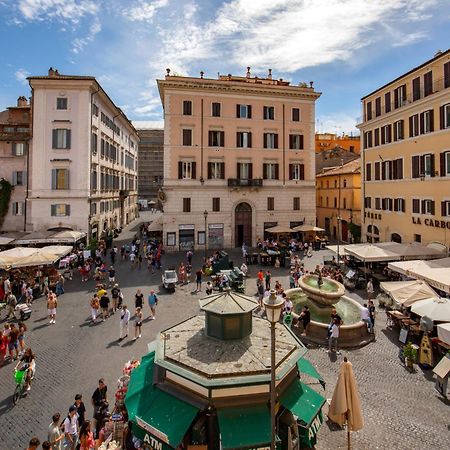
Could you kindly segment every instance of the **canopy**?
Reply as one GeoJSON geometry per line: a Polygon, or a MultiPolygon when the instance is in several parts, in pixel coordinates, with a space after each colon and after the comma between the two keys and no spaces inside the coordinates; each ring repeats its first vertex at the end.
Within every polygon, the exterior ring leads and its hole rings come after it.
{"type": "MultiPolygon", "coordinates": [[[[336,245],[327,245],[326,248],[333,252],[337,254],[338,252],[338,246],[336,245]]],[[[347,246],[341,245],[339,245],[339,254],[342,255],[346,254],[347,253],[346,250],[347,246]]]]}
{"type": "Polygon", "coordinates": [[[450,323],[444,323],[442,324],[438,324],[437,326],[437,330],[438,338],[442,341],[449,345],[450,345],[450,323]]]}
{"type": "Polygon", "coordinates": [[[294,231],[303,232],[311,232],[309,231],[316,232],[325,231],[324,229],[316,226],[303,224],[293,228],[294,231]]]}
{"type": "Polygon", "coordinates": [[[67,230],[58,232],[50,237],[50,241],[55,242],[67,242],[74,243],[86,237],[86,233],[78,231],[67,230]]]}
{"type": "Polygon", "coordinates": [[[323,378],[309,360],[308,360],[304,358],[300,358],[297,363],[297,366],[300,372],[304,373],[307,375],[320,381],[323,387],[324,386],[325,388],[323,378]]]}
{"type": "Polygon", "coordinates": [[[39,250],[41,250],[48,253],[52,253],[60,257],[63,257],[72,252],[73,247],[72,246],[54,245],[48,245],[39,250]]]}
{"type": "Polygon", "coordinates": [[[221,437],[222,449],[254,448],[262,446],[269,446],[271,441],[271,429],[269,409],[266,404],[258,405],[234,407],[219,409],[218,414],[219,426],[221,437]]]}
{"type": "Polygon", "coordinates": [[[296,231],[286,226],[280,226],[276,225],[278,226],[267,228],[263,231],[269,232],[275,234],[292,233],[296,231]]]}
{"type": "Polygon", "coordinates": [[[5,236],[0,236],[0,246],[9,244],[10,242],[14,241],[14,238],[9,237],[5,236]]]}
{"type": "Polygon", "coordinates": [[[30,266],[50,265],[57,261],[60,257],[52,253],[41,251],[39,251],[29,256],[22,258],[15,262],[11,264],[11,267],[14,268],[30,266]]]}
{"type": "Polygon", "coordinates": [[[426,261],[421,260],[401,261],[402,262],[389,263],[388,267],[393,270],[413,278],[421,279],[427,281],[432,286],[447,293],[450,293],[450,258],[441,258],[443,259],[438,259],[426,261]]]}
{"type": "Polygon", "coordinates": [[[422,317],[425,316],[429,317],[432,321],[446,322],[450,322],[450,300],[445,298],[431,298],[423,300],[417,302],[412,305],[411,310],[414,313],[422,317]]]}
{"type": "Polygon", "coordinates": [[[149,225],[148,224],[147,231],[162,231],[163,229],[163,218],[164,217],[160,216],[149,225]]]}
{"type": "Polygon", "coordinates": [[[53,264],[55,261],[71,252],[72,248],[71,246],[48,246],[42,248],[22,247],[18,247],[1,252],[0,253],[0,268],[13,268],[29,266],[33,266],[53,264]]]}
{"type": "Polygon", "coordinates": [[[37,252],[39,250],[35,248],[18,247],[0,252],[0,268],[10,268],[12,264],[16,263],[16,262],[25,257],[27,257],[37,252]]]}
{"type": "Polygon", "coordinates": [[[431,287],[425,282],[421,280],[413,280],[411,281],[404,281],[384,282],[380,283],[380,287],[397,303],[406,307],[410,306],[414,303],[421,300],[429,298],[440,298],[431,287]]]}
{"type": "Polygon", "coordinates": [[[151,352],[142,358],[140,366],[132,371],[127,393],[125,399],[125,403],[130,418],[138,427],[151,435],[163,444],[167,444],[171,447],[176,448],[180,443],[198,412],[197,408],[167,393],[156,388],[153,384],[154,360],[154,352],[151,352]]]}
{"type": "Polygon", "coordinates": [[[358,244],[354,246],[346,246],[346,250],[347,254],[353,256],[358,259],[365,262],[387,261],[391,261],[396,260],[401,258],[398,255],[392,251],[378,246],[373,244],[358,244]]]}

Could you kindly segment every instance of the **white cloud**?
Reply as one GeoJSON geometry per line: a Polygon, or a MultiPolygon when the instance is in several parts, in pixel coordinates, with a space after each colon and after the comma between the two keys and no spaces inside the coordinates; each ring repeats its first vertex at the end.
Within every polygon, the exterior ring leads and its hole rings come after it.
{"type": "Polygon", "coordinates": [[[20,68],[14,74],[16,79],[21,83],[25,85],[29,82],[27,82],[27,77],[30,76],[30,72],[22,68],[20,68]]]}
{"type": "Polygon", "coordinates": [[[132,6],[124,11],[124,15],[127,19],[131,21],[144,22],[152,22],[154,17],[158,10],[164,7],[168,4],[168,0],[156,0],[150,1],[140,0],[132,6]]]}
{"type": "Polygon", "coordinates": [[[89,34],[82,38],[75,38],[72,43],[72,52],[76,54],[84,50],[84,46],[85,47],[94,41],[96,35],[100,32],[102,28],[99,20],[96,18],[89,28],[89,34]]]}
{"type": "Polygon", "coordinates": [[[164,127],[164,122],[163,120],[149,121],[143,121],[133,120],[132,122],[133,126],[137,129],[163,129],[164,127]]]}
{"type": "Polygon", "coordinates": [[[87,15],[95,15],[98,11],[99,8],[97,4],[94,0],[20,0],[18,3],[18,9],[25,20],[32,21],[39,21],[49,19],[55,19],[74,23],[78,23],[81,18],[87,15]]]}

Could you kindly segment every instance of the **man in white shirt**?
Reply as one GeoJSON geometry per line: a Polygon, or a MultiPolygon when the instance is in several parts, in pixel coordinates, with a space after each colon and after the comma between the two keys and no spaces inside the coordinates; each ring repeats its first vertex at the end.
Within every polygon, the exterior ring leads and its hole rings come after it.
{"type": "Polygon", "coordinates": [[[69,409],[69,413],[63,423],[64,428],[65,440],[65,449],[75,450],[78,442],[78,418],[77,409],[75,405],[71,405],[69,409]]]}
{"type": "Polygon", "coordinates": [[[332,349],[334,345],[334,350],[337,354],[338,353],[337,344],[339,336],[339,328],[338,319],[334,319],[332,325],[330,329],[329,344],[329,352],[330,352],[334,351],[332,349]]]}
{"type": "Polygon", "coordinates": [[[364,305],[360,312],[362,321],[365,322],[368,327],[369,333],[372,333],[373,329],[372,328],[372,322],[370,318],[370,313],[366,303],[364,305]]]}
{"type": "Polygon", "coordinates": [[[123,305],[121,314],[120,319],[120,341],[128,336],[129,326],[130,315],[130,311],[128,310],[126,305],[123,305]]]}

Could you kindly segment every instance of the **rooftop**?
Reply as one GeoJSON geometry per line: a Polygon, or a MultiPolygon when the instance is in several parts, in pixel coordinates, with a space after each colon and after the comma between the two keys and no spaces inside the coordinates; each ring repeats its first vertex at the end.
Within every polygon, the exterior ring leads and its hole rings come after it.
{"type": "Polygon", "coordinates": [[[317,174],[317,177],[322,177],[342,174],[352,174],[361,172],[361,161],[359,157],[358,158],[343,165],[344,166],[338,165],[328,168],[324,168],[322,173],[317,174]]]}

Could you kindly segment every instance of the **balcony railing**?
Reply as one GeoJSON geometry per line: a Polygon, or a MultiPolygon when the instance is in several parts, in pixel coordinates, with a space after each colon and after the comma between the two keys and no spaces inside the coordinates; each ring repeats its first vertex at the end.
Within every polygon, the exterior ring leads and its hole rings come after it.
{"type": "Polygon", "coordinates": [[[263,185],[263,179],[258,179],[238,178],[229,178],[228,181],[228,186],[231,187],[262,187],[263,185]]]}

